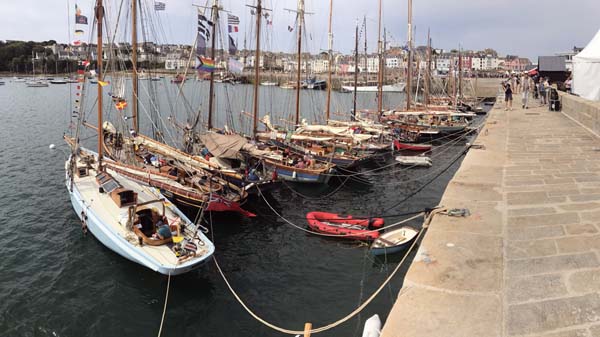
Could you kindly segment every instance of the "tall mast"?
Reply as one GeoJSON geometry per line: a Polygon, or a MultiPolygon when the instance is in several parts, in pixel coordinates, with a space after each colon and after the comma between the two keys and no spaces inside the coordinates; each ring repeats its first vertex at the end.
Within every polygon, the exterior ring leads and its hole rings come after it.
{"type": "Polygon", "coordinates": [[[407,73],[406,94],[407,110],[410,110],[411,106],[412,84],[412,25],[412,0],[408,0],[408,58],[407,73]]]}
{"type": "Polygon", "coordinates": [[[383,99],[382,95],[383,91],[383,68],[382,64],[383,54],[383,43],[381,38],[382,14],[382,0],[379,0],[379,7],[378,30],[378,84],[377,88],[378,92],[378,97],[377,114],[381,114],[383,109],[382,105],[383,103],[383,99]]]}
{"type": "Polygon", "coordinates": [[[300,101],[301,65],[302,59],[301,55],[302,37],[302,29],[304,18],[304,0],[298,0],[297,19],[298,24],[297,39],[297,58],[298,62],[297,67],[296,92],[296,104],[295,125],[299,125],[300,111],[300,101]]]}
{"type": "Polygon", "coordinates": [[[431,56],[432,52],[431,49],[431,45],[430,32],[428,28],[427,43],[427,69],[425,75],[426,76],[425,81],[424,87],[425,91],[424,103],[426,108],[429,105],[430,101],[430,97],[431,75],[431,62],[432,64],[431,56]]]}
{"type": "MultiPolygon", "coordinates": [[[[216,36],[217,30],[219,10],[218,4],[218,0],[213,0],[212,11],[212,18],[213,26],[211,40],[211,52],[210,54],[211,60],[215,61],[216,36]]],[[[214,71],[210,73],[209,101],[208,114],[208,130],[211,130],[213,127],[212,123],[214,92],[214,71]]]]}
{"type": "Polygon", "coordinates": [[[262,9],[261,0],[258,0],[256,8],[256,43],[255,58],[254,67],[255,72],[254,91],[253,114],[253,135],[255,138],[257,131],[257,123],[259,115],[258,112],[259,88],[260,79],[259,78],[260,72],[259,74],[260,46],[261,20],[262,16],[262,9]]]}
{"type": "Polygon", "coordinates": [[[131,0],[132,26],[132,69],[133,67],[132,81],[133,97],[132,112],[133,128],[137,134],[139,131],[138,104],[138,78],[137,63],[138,59],[137,50],[137,0],[131,0]]]}
{"type": "Polygon", "coordinates": [[[332,55],[333,51],[333,45],[332,22],[332,18],[333,0],[330,0],[329,22],[329,26],[328,57],[328,76],[327,91],[326,114],[326,124],[330,117],[330,106],[331,98],[332,76],[332,67],[333,59],[332,55]]]}
{"type": "Polygon", "coordinates": [[[359,44],[358,43],[359,36],[358,19],[356,23],[355,34],[355,50],[354,61],[355,65],[354,70],[354,81],[353,104],[353,109],[351,119],[353,121],[357,120],[356,119],[357,97],[358,69],[359,55],[358,48],[359,44]]]}
{"type": "MultiPolygon", "coordinates": [[[[95,11],[97,24],[97,76],[99,81],[103,80],[102,73],[103,67],[102,63],[103,45],[103,37],[102,24],[104,16],[103,0],[97,0],[95,11]]],[[[98,171],[102,171],[103,146],[102,125],[102,119],[103,91],[101,85],[97,85],[97,113],[98,125],[97,129],[98,135],[98,142],[97,146],[98,158],[98,171]]]]}
{"type": "Polygon", "coordinates": [[[366,20],[366,16],[364,16],[363,19],[364,35],[365,39],[364,44],[364,50],[365,70],[365,84],[363,85],[367,86],[368,84],[368,55],[367,36],[367,31],[366,20]]]}
{"type": "Polygon", "coordinates": [[[462,53],[460,47],[459,48],[459,53],[458,60],[459,64],[458,68],[459,74],[458,72],[459,83],[458,87],[459,87],[458,92],[458,96],[461,100],[462,99],[463,93],[462,82],[463,78],[462,69],[463,65],[462,64],[462,53]]]}

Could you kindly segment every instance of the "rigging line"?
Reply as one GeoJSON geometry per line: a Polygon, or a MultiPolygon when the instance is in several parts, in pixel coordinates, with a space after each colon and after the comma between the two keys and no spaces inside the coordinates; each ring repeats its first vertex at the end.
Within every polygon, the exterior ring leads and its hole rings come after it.
{"type": "MultiPolygon", "coordinates": [[[[387,171],[383,172],[384,169],[395,166],[399,166],[400,164],[396,162],[393,163],[389,164],[371,170],[358,172],[350,174],[338,174],[324,173],[324,175],[335,177],[357,176],[361,175],[368,176],[378,176],[391,173],[407,171],[412,168],[418,167],[415,165],[401,168],[397,170],[391,172],[387,171]]],[[[448,143],[456,144],[464,139],[472,133],[479,130],[474,129],[467,132],[463,135],[456,139],[448,143]]],[[[435,154],[430,157],[434,158],[440,155],[446,151],[435,154]]]]}
{"type": "MultiPolygon", "coordinates": [[[[274,209],[263,194],[261,190],[256,186],[257,189],[262,198],[272,211],[288,224],[298,229],[307,233],[319,236],[328,237],[335,237],[339,238],[346,237],[354,235],[355,234],[329,234],[312,231],[291,222],[291,221],[284,217],[274,209]]],[[[411,217],[398,222],[393,223],[393,224],[376,229],[372,230],[364,231],[364,233],[372,233],[382,231],[386,229],[398,226],[405,223],[413,220],[425,214],[425,212],[419,212],[419,213],[411,217]]]]}
{"type": "Polygon", "coordinates": [[[213,259],[220,274],[230,291],[243,308],[255,319],[264,325],[272,329],[286,334],[290,334],[294,335],[307,333],[311,334],[326,331],[336,327],[352,318],[362,311],[367,305],[371,303],[376,296],[382,291],[396,274],[404,263],[429,225],[434,215],[443,209],[437,209],[430,212],[426,218],[422,231],[421,229],[401,260],[392,272],[369,298],[350,313],[344,317],[332,323],[307,331],[301,331],[285,329],[267,321],[259,316],[253,311],[248,306],[235,291],[229,282],[221,268],[216,258],[213,259]]]}
{"type": "Polygon", "coordinates": [[[282,182],[285,187],[295,194],[303,198],[303,199],[312,200],[322,200],[330,197],[334,195],[342,189],[346,184],[350,178],[351,177],[346,177],[342,183],[331,192],[326,195],[318,197],[311,197],[301,193],[295,190],[284,180],[282,182]]]}
{"type": "Polygon", "coordinates": [[[426,183],[416,190],[398,202],[391,206],[385,209],[384,208],[384,213],[390,210],[395,208],[414,196],[420,192],[426,187],[434,181],[440,176],[444,173],[462,157],[466,151],[464,151],[454,159],[445,169],[441,171],[426,183]]]}
{"type": "Polygon", "coordinates": [[[168,300],[169,296],[169,290],[170,286],[171,276],[170,271],[168,275],[168,276],[166,293],[165,298],[162,316],[160,325],[158,333],[158,337],[160,337],[162,332],[163,325],[166,313],[168,300]]]}

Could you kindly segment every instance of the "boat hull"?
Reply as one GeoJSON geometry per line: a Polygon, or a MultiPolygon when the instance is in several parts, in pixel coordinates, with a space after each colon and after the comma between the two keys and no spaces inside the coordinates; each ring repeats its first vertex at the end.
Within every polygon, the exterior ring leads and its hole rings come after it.
{"type": "MultiPolygon", "coordinates": [[[[405,86],[404,82],[399,84],[389,85],[385,85],[382,87],[382,91],[385,92],[402,92],[405,90],[405,86]]],[[[378,87],[376,86],[359,86],[355,88],[357,92],[378,92],[378,87]]],[[[341,91],[346,93],[355,91],[353,86],[342,86],[341,91]]]]}
{"type": "Polygon", "coordinates": [[[305,172],[291,168],[275,166],[274,168],[277,173],[278,178],[282,180],[294,182],[326,184],[330,179],[331,175],[327,174],[317,174],[313,173],[305,172]]]}
{"type": "Polygon", "coordinates": [[[88,207],[84,207],[85,203],[77,189],[76,185],[73,186],[73,191],[69,190],[70,181],[67,178],[67,188],[69,191],[71,202],[74,210],[80,220],[85,216],[86,218],[86,224],[89,232],[105,246],[114,252],[131,261],[141,265],[161,274],[168,275],[179,275],[200,267],[206,263],[211,258],[207,258],[201,261],[190,261],[194,263],[183,263],[176,268],[172,268],[161,265],[147,258],[144,258],[143,254],[136,253],[134,249],[127,247],[131,244],[126,240],[102,225],[102,222],[92,209],[88,207]]]}

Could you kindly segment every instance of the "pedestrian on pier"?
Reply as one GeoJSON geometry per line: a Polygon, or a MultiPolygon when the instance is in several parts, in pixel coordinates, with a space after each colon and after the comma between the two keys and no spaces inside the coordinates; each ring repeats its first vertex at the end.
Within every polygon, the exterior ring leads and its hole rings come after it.
{"type": "Polygon", "coordinates": [[[522,83],[522,108],[527,109],[528,109],[528,101],[530,92],[531,84],[531,80],[528,75],[524,74],[521,81],[522,83]]]}
{"type": "Polygon", "coordinates": [[[505,96],[505,111],[512,110],[513,93],[512,89],[511,84],[509,81],[505,81],[503,85],[505,96]]]}
{"type": "Polygon", "coordinates": [[[545,80],[542,76],[539,81],[538,87],[540,102],[542,106],[545,105],[546,105],[546,95],[545,80]]]}

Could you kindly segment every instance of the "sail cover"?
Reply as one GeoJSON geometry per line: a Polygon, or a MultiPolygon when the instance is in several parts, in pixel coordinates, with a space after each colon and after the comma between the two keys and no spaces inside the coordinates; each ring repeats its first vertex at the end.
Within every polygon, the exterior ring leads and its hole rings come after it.
{"type": "Polygon", "coordinates": [[[230,135],[226,135],[215,133],[208,133],[199,137],[203,143],[213,156],[220,158],[231,159],[239,159],[238,152],[247,144],[247,140],[243,137],[235,134],[230,135]]]}
{"type": "Polygon", "coordinates": [[[578,54],[573,57],[573,83],[572,87],[574,93],[588,100],[600,101],[600,31],[598,31],[594,37],[584,49],[578,54]]]}

